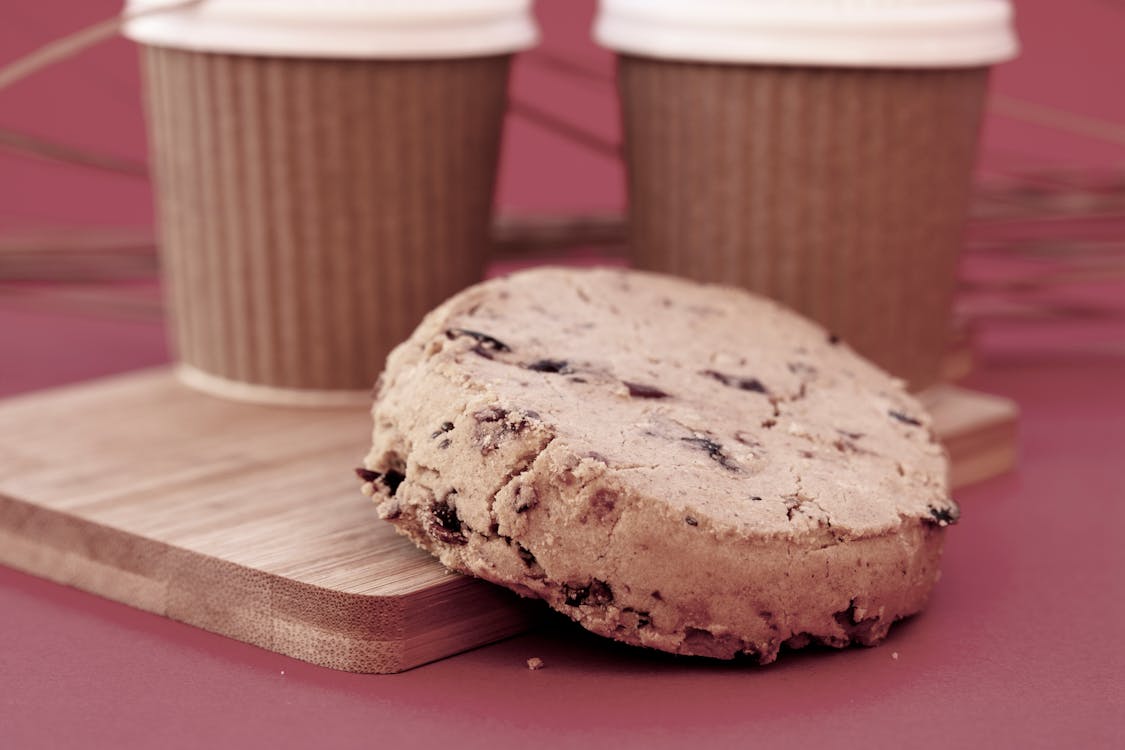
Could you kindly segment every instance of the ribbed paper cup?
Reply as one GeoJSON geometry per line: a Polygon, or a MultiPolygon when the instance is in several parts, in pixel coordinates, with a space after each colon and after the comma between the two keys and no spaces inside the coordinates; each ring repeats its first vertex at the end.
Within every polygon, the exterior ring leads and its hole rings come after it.
{"type": "MultiPolygon", "coordinates": [[[[1011,43],[984,33],[982,48],[923,44],[915,51],[902,16],[898,38],[864,37],[854,4],[825,1],[783,7],[784,23],[772,16],[721,24],[708,37],[706,3],[696,6],[682,36],[660,36],[628,14],[603,12],[601,37],[620,51],[618,70],[629,192],[630,251],[634,265],[703,280],[736,284],[776,298],[826,325],[853,346],[918,389],[937,382],[948,337],[950,309],[988,73],[986,59],[1011,53],[1011,43]],[[817,46],[798,33],[809,18],[816,22],[817,46]],[[835,24],[843,29],[835,47],[827,30],[835,24]]],[[[889,7],[915,11],[921,3],[889,0],[867,6],[876,22],[889,7]]],[[[605,2],[602,9],[620,6],[642,17],[650,6],[605,2]]],[[[914,19],[923,39],[930,20],[914,19]]],[[[661,8],[688,5],[665,1],[661,8]]]]}
{"type": "Polygon", "coordinates": [[[935,382],[948,337],[949,314],[987,73],[981,68],[938,71],[888,71],[784,67],[749,67],[683,63],[624,56],[619,66],[630,196],[630,248],[636,266],[714,282],[733,283],[773,297],[822,322],[864,354],[918,388],[935,382]]]}
{"type": "MultiPolygon", "coordinates": [[[[481,277],[489,235],[490,207],[507,80],[508,57],[430,61],[336,61],[255,57],[148,48],[145,57],[162,230],[163,261],[180,361],[192,385],[221,389],[221,380],[306,392],[289,395],[321,400],[316,391],[369,391],[390,348],[405,338],[428,309],[481,277]]],[[[229,394],[252,398],[250,388],[236,388],[229,394]]]]}
{"type": "MultiPolygon", "coordinates": [[[[406,337],[430,308],[481,278],[489,241],[491,205],[511,54],[464,48],[393,48],[394,58],[364,56],[362,33],[342,55],[314,54],[325,42],[291,27],[275,38],[256,38],[254,48],[293,54],[216,51],[228,38],[216,32],[215,18],[192,19],[204,49],[165,44],[165,27],[142,28],[143,53],[165,282],[180,375],[192,386],[226,397],[272,403],[321,405],[365,401],[390,349],[406,337]]],[[[217,31],[230,32],[228,20],[220,14],[217,31]]]]}

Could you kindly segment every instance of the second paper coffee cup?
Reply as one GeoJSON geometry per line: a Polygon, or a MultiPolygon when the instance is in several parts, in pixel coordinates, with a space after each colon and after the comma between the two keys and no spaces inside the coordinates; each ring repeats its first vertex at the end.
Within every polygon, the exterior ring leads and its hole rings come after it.
{"type": "Polygon", "coordinates": [[[919,389],[936,382],[949,333],[950,309],[989,66],[1016,53],[1007,0],[809,0],[805,2],[696,0],[602,0],[595,33],[599,42],[617,51],[629,196],[630,250],[634,265],[708,281],[737,284],[778,299],[821,322],[881,365],[919,389]]]}
{"type": "Polygon", "coordinates": [[[511,55],[537,41],[528,0],[444,0],[428,2],[322,0],[318,2],[214,0],[188,5],[135,0],[128,9],[146,11],[127,23],[126,35],[142,44],[165,281],[180,375],[191,385],[226,397],[275,403],[326,404],[365,401],[389,349],[405,338],[428,309],[481,277],[489,239],[491,205],[511,55]]]}

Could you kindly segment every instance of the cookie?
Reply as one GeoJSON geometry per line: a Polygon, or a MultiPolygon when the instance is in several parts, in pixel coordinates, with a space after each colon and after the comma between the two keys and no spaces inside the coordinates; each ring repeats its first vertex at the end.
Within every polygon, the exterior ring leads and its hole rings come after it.
{"type": "Polygon", "coordinates": [[[896,380],[859,357],[834,335],[776,304],[741,291],[631,271],[538,269],[486,282],[457,295],[428,315],[412,336],[392,353],[375,392],[373,448],[359,472],[382,517],[451,569],[486,579],[547,603],[594,632],[625,642],[676,653],[728,658],[744,653],[770,663],[782,646],[876,644],[894,621],[921,610],[938,576],[944,529],[959,516],[947,486],[947,461],[923,409],[896,380]]]}

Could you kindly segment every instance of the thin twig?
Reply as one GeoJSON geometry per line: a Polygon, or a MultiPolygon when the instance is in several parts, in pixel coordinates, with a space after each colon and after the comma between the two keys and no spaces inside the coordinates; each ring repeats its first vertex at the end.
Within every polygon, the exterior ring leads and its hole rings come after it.
{"type": "Polygon", "coordinates": [[[65,282],[151,278],[157,272],[156,242],[151,229],[109,227],[80,229],[68,228],[21,232],[0,237],[0,281],[44,281],[65,282]]]}
{"type": "Polygon", "coordinates": [[[50,42],[28,54],[0,68],[0,91],[46,67],[71,58],[83,51],[117,35],[123,25],[129,20],[142,16],[182,9],[198,3],[203,0],[183,0],[182,2],[161,4],[117,15],[50,42]]]}
{"type": "Polygon", "coordinates": [[[49,161],[94,168],[132,177],[148,178],[148,168],[145,163],[111,155],[102,154],[0,127],[0,147],[20,154],[32,156],[49,161]]]}
{"type": "Polygon", "coordinates": [[[530,63],[587,81],[609,86],[613,81],[612,73],[561,54],[540,48],[536,48],[523,54],[522,59],[530,63]]]}
{"type": "Polygon", "coordinates": [[[989,110],[999,115],[1081,136],[1088,137],[1119,145],[1125,146],[1125,126],[1120,123],[1083,115],[1021,99],[1001,94],[992,94],[989,101],[989,110]]]}
{"type": "Polygon", "coordinates": [[[1039,274],[1016,278],[1000,280],[960,280],[959,289],[974,292],[996,292],[1012,294],[1019,294],[1042,291],[1063,286],[1078,284],[1107,282],[1125,279],[1125,263],[1113,263],[1098,267],[1063,271],[1059,270],[1046,274],[1039,274]]]}
{"type": "Polygon", "coordinates": [[[985,322],[1009,322],[1026,323],[1080,321],[1100,321],[1104,322],[1125,321],[1125,309],[1120,309],[1090,304],[1042,301],[1027,302],[1006,300],[1001,302],[976,302],[970,299],[960,299],[957,304],[960,314],[976,323],[985,322]]]}
{"type": "Polygon", "coordinates": [[[518,256],[533,252],[585,246],[603,247],[624,244],[626,237],[625,219],[619,214],[581,214],[566,216],[501,216],[494,222],[492,234],[494,251],[497,255],[507,257],[518,256]]]}
{"type": "MultiPolygon", "coordinates": [[[[1008,201],[1015,211],[1028,211],[1027,215],[1014,215],[971,221],[967,256],[1014,263],[1001,277],[990,271],[983,279],[973,275],[971,263],[961,285],[963,308],[973,321],[997,322],[1020,320],[1116,320],[1125,313],[1109,300],[1078,305],[1043,298],[1049,290],[1118,281],[1125,277],[1125,241],[1125,180],[1113,173],[1092,179],[1075,172],[1050,189],[1013,183],[982,188],[977,197],[1008,201]],[[1089,196],[1097,196],[1106,213],[1090,214],[1089,196]],[[1027,262],[1035,262],[1036,273],[1029,274],[1027,262]]],[[[151,278],[156,274],[155,239],[150,228],[73,228],[32,231],[0,238],[0,280],[79,281],[151,278]]],[[[598,257],[624,256],[627,229],[623,215],[594,213],[556,216],[501,216],[494,222],[493,233],[496,260],[522,262],[557,257],[564,251],[597,253],[598,257]]],[[[88,310],[96,311],[99,297],[86,295],[81,302],[88,310]]],[[[59,298],[60,304],[75,305],[74,294],[59,298]]],[[[109,289],[106,298],[127,292],[109,289]]]]}
{"type": "Polygon", "coordinates": [[[512,99],[509,104],[509,111],[562,137],[602,155],[616,159],[620,157],[620,148],[618,144],[588,131],[571,124],[536,106],[524,101],[512,99]]]}
{"type": "Polygon", "coordinates": [[[72,34],[52,41],[29,54],[0,69],[0,91],[44,68],[63,60],[70,58],[88,48],[116,36],[125,20],[121,15],[97,23],[72,34]]]}
{"type": "MultiPolygon", "coordinates": [[[[50,66],[74,57],[83,51],[116,36],[124,24],[134,18],[186,8],[203,0],[184,0],[177,3],[167,3],[117,15],[50,42],[28,54],[0,68],[0,91],[50,66]]],[[[144,164],[123,158],[91,152],[87,150],[0,127],[0,146],[17,153],[36,156],[47,160],[95,168],[137,177],[147,177],[148,171],[144,164]]]]}
{"type": "Polygon", "coordinates": [[[156,242],[152,227],[51,227],[37,230],[25,230],[0,237],[0,261],[8,254],[25,254],[49,252],[127,251],[137,249],[153,249],[156,242]]]}
{"type": "Polygon", "coordinates": [[[6,283],[0,283],[0,305],[22,309],[72,312],[78,314],[157,322],[163,319],[163,304],[158,295],[150,291],[140,293],[119,288],[78,288],[54,285],[48,287],[6,283]]]}

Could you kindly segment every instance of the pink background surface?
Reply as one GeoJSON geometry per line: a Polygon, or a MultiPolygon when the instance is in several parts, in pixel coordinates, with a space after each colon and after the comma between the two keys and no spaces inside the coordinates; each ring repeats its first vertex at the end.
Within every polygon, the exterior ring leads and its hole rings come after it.
{"type": "MultiPolygon", "coordinates": [[[[979,366],[968,385],[1012,397],[1022,405],[1019,471],[957,494],[965,518],[949,535],[944,574],[926,614],[900,625],[881,648],[790,654],[768,668],[679,659],[604,643],[559,618],[541,630],[392,677],[333,673],[0,567],[0,746],[304,747],[309,746],[645,746],[912,746],[1125,747],[1125,545],[1125,481],[1120,470],[1125,433],[1125,327],[1119,318],[1099,322],[993,323],[981,329],[979,366]],[[545,659],[546,669],[530,673],[523,664],[532,655],[545,659]]],[[[997,100],[986,126],[980,172],[991,177],[1055,167],[1125,167],[1125,139],[1093,138],[1005,116],[1002,101],[1031,102],[1082,118],[1125,124],[1124,3],[1098,0],[1016,2],[1024,54],[993,77],[997,100]]],[[[118,40],[0,93],[0,125],[137,160],[145,159],[134,48],[118,40]]],[[[37,310],[0,291],[0,397],[165,361],[166,355],[160,323],[37,310]]],[[[145,226],[152,220],[147,181],[34,160],[0,150],[0,233],[46,226],[145,226]]],[[[513,96],[611,141],[616,138],[616,112],[610,80],[611,58],[587,41],[591,3],[546,0],[538,7],[545,26],[545,44],[516,65],[513,96]],[[560,72],[552,54],[590,71],[585,78],[560,72]]],[[[622,174],[614,161],[513,115],[509,125],[499,199],[501,211],[548,212],[618,210],[623,204],[622,174]]],[[[7,0],[0,9],[0,64],[116,10],[114,1],[7,0]]],[[[1110,301],[1123,299],[1123,284],[1108,282],[1083,294],[1110,301]]]]}

